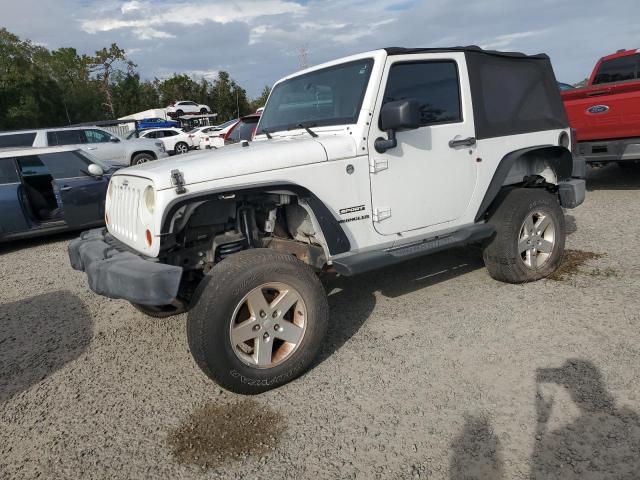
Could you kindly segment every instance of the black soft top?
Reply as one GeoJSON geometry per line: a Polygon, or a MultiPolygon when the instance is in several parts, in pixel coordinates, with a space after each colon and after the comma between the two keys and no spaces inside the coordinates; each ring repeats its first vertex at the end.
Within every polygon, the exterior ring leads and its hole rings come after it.
{"type": "Polygon", "coordinates": [[[443,48],[418,48],[390,47],[384,48],[388,55],[401,55],[425,53],[467,52],[473,52],[502,57],[535,59],[548,60],[549,58],[546,54],[542,53],[534,55],[529,55],[519,52],[506,52],[491,50],[485,50],[475,45],[468,46],[447,47],[443,48]]]}
{"type": "Polygon", "coordinates": [[[546,54],[531,55],[515,52],[503,52],[484,50],[476,46],[446,48],[404,48],[394,47],[385,49],[388,55],[406,55],[424,53],[462,52],[465,56],[471,90],[476,138],[484,139],[542,131],[568,128],[568,121],[550,60],[546,54]]]}

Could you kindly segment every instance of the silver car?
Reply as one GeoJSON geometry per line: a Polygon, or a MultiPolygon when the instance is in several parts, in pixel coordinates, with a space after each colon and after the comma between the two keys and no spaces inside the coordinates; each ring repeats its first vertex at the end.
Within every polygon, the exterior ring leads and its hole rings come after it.
{"type": "Polygon", "coordinates": [[[167,157],[167,153],[162,142],[149,139],[124,139],[113,133],[99,127],[66,127],[64,128],[57,128],[26,130],[0,133],[0,148],[73,146],[83,150],[102,161],[114,166],[129,166],[167,157]]]}

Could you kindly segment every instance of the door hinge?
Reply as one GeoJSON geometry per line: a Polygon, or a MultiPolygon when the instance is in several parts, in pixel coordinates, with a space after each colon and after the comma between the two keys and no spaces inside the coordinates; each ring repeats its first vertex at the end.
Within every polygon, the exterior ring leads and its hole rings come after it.
{"type": "Polygon", "coordinates": [[[388,169],[388,160],[386,159],[378,159],[371,157],[370,158],[370,173],[375,173],[388,169]]]}
{"type": "Polygon", "coordinates": [[[389,207],[381,207],[377,208],[373,208],[373,221],[376,222],[380,222],[386,219],[391,217],[391,208],[389,207]]]}

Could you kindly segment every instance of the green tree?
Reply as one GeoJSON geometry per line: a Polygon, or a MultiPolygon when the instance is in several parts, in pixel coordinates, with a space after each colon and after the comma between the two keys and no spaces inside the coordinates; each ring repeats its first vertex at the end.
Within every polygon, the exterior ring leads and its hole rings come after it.
{"type": "MultiPolygon", "coordinates": [[[[161,101],[164,107],[174,100],[189,100],[197,102],[203,101],[201,85],[186,74],[175,74],[171,77],[161,81],[157,80],[157,86],[161,101]]],[[[206,89],[205,96],[206,98],[206,89]]]]}
{"type": "Polygon", "coordinates": [[[0,129],[29,128],[44,126],[61,121],[63,109],[61,98],[61,92],[55,81],[49,77],[43,65],[48,55],[48,51],[42,47],[34,45],[28,41],[22,41],[4,28],[0,28],[0,129]]]}
{"type": "Polygon", "coordinates": [[[255,111],[256,110],[262,107],[264,107],[270,94],[271,90],[270,86],[265,86],[262,91],[259,97],[258,97],[251,102],[251,109],[255,111]]]}

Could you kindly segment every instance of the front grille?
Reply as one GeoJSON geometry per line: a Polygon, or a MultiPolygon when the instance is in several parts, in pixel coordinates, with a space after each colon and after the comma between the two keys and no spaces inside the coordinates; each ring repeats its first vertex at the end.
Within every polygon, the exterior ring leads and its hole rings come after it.
{"type": "Polygon", "coordinates": [[[109,223],[110,231],[114,232],[120,236],[130,240],[136,242],[138,238],[138,214],[139,210],[140,190],[127,184],[116,184],[113,189],[111,203],[109,223]]]}

